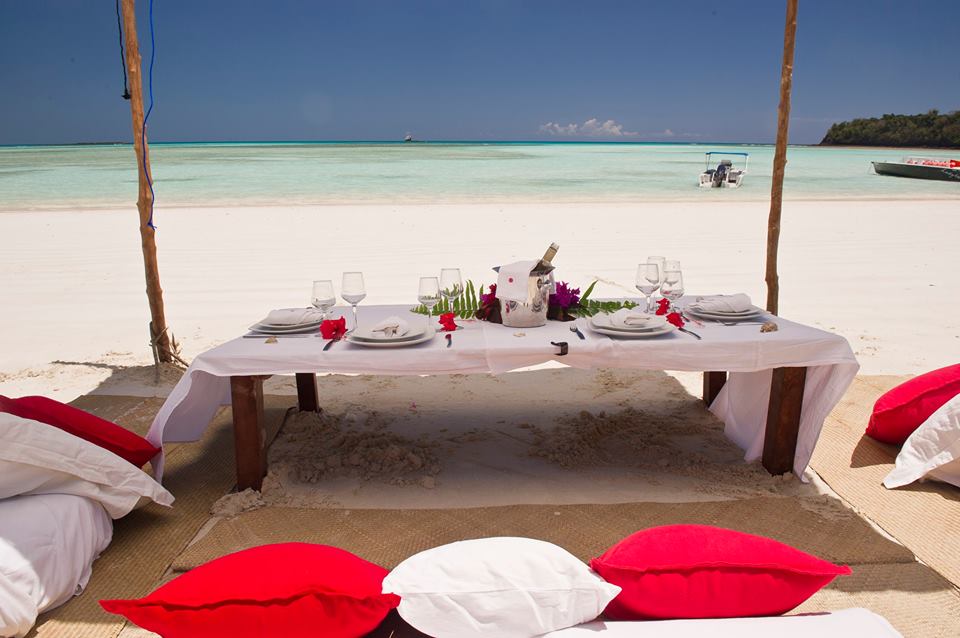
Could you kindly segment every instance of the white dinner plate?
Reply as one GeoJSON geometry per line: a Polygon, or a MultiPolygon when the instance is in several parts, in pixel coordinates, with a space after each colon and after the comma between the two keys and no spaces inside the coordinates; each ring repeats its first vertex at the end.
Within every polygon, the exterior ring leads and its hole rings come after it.
{"type": "Polygon", "coordinates": [[[436,330],[431,327],[414,339],[395,341],[387,341],[379,340],[369,341],[355,338],[354,335],[347,335],[346,340],[352,344],[365,347],[382,348],[394,348],[411,346],[426,342],[434,338],[436,330]]]}
{"type": "Polygon", "coordinates": [[[597,327],[593,327],[592,330],[598,333],[615,338],[624,339],[643,339],[659,337],[674,332],[677,328],[672,324],[668,323],[656,330],[637,332],[639,331],[626,331],[597,327]]]}
{"type": "Polygon", "coordinates": [[[424,335],[428,327],[422,324],[417,327],[412,327],[403,335],[399,336],[387,337],[382,331],[374,332],[370,329],[364,328],[360,328],[352,332],[351,335],[354,339],[369,342],[374,342],[378,343],[407,341],[416,339],[424,335]]]}
{"type": "Polygon", "coordinates": [[[285,328],[295,326],[318,326],[322,323],[323,319],[318,319],[295,324],[278,324],[272,323],[265,321],[260,321],[256,324],[259,325],[270,328],[285,328]]]}
{"type": "Polygon", "coordinates": [[[282,327],[268,326],[258,323],[249,327],[250,331],[260,334],[273,335],[306,333],[318,331],[320,324],[306,324],[282,327]]]}
{"type": "Polygon", "coordinates": [[[649,325],[641,327],[626,327],[613,324],[608,314],[599,313],[590,318],[590,327],[631,333],[654,332],[662,329],[664,325],[668,325],[664,316],[652,315],[649,325]]]}
{"type": "Polygon", "coordinates": [[[711,319],[732,320],[753,318],[760,315],[764,312],[761,308],[753,307],[745,311],[739,312],[702,311],[701,311],[688,307],[683,310],[695,316],[711,319]]]}

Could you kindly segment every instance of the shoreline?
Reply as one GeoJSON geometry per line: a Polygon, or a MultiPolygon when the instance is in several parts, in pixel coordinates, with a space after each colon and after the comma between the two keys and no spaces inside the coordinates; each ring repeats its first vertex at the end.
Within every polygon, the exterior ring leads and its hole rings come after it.
{"type": "MultiPolygon", "coordinates": [[[[345,207],[401,207],[424,206],[436,207],[489,206],[533,206],[540,205],[563,206],[591,206],[635,207],[652,204],[703,205],[761,204],[769,202],[769,196],[760,198],[723,200],[651,198],[602,199],[596,198],[580,200],[568,199],[551,199],[547,197],[513,198],[500,199],[494,198],[479,200],[474,197],[461,200],[432,198],[421,200],[392,199],[388,200],[349,200],[309,202],[237,203],[230,202],[178,204],[161,203],[155,206],[155,212],[179,212],[192,210],[277,209],[307,209],[345,207]]],[[[956,203],[960,207],[960,188],[956,198],[938,196],[928,197],[902,196],[852,197],[784,197],[783,204],[800,203],[867,203],[890,202],[903,203],[918,202],[934,204],[956,203]]],[[[126,204],[85,206],[67,205],[56,208],[5,208],[0,204],[0,215],[33,214],[89,213],[93,214],[127,211],[138,206],[135,199],[126,204]]],[[[703,192],[704,197],[709,197],[712,190],[703,192]]]]}

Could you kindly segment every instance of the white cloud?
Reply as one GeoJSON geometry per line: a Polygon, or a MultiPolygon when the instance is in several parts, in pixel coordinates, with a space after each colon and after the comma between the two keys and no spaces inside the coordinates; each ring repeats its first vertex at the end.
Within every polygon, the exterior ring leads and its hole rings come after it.
{"type": "Polygon", "coordinates": [[[596,118],[591,118],[581,124],[571,123],[564,125],[554,122],[549,122],[540,126],[539,131],[550,135],[571,137],[575,136],[592,137],[630,137],[637,136],[638,132],[626,131],[624,126],[611,119],[602,122],[596,118]]]}
{"type": "Polygon", "coordinates": [[[664,130],[660,135],[664,137],[673,137],[674,133],[671,129],[667,128],[668,129],[664,129],[664,130]]]}

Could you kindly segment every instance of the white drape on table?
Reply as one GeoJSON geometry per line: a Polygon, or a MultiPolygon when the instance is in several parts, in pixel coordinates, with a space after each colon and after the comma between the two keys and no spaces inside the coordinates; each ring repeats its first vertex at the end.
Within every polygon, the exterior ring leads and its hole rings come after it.
{"type": "MultiPolygon", "coordinates": [[[[724,422],[726,435],[744,450],[747,462],[761,457],[772,369],[779,367],[808,367],[794,471],[801,478],[810,459],[824,421],[852,381],[860,367],[847,341],[841,336],[778,318],[779,331],[761,334],[758,325],[725,326],[714,323],[686,326],[701,335],[703,340],[678,332],[653,339],[635,340],[612,339],[589,330],[587,319],[578,322],[587,339],[581,340],[569,330],[569,323],[551,322],[540,328],[515,329],[485,322],[461,322],[464,329],[454,332],[451,348],[441,336],[421,345],[394,349],[373,349],[342,342],[323,352],[326,341],[316,337],[279,339],[275,344],[262,339],[234,339],[197,356],[158,413],[146,438],[153,443],[199,440],[219,406],[230,404],[230,376],[312,373],[408,375],[492,373],[499,374],[553,360],[577,368],[623,368],[689,371],[729,371],[729,380],[710,408],[724,422]],[[561,357],[552,342],[568,342],[569,355],[561,357]]],[[[372,325],[390,315],[408,313],[407,306],[361,306],[360,323],[372,325]]],[[[154,460],[158,476],[162,476],[162,458],[154,460]]],[[[411,314],[411,325],[428,318],[411,314]]]]}

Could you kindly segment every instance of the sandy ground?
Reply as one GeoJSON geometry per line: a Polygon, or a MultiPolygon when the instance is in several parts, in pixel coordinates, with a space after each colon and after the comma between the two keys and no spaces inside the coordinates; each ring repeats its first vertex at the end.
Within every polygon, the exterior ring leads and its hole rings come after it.
{"type": "MultiPolygon", "coordinates": [[[[768,476],[757,464],[743,464],[741,451],[723,437],[722,425],[696,401],[701,376],[691,373],[559,370],[547,368],[501,376],[411,378],[323,376],[324,415],[292,415],[271,449],[271,471],[262,494],[230,495],[213,507],[215,517],[266,504],[324,507],[459,507],[495,504],[713,500],[771,495],[802,498],[824,514],[840,505],[813,473],[810,482],[768,476]]],[[[599,277],[598,296],[631,294],[635,264],[652,253],[681,260],[690,293],[746,292],[762,305],[766,204],[639,203],[632,205],[452,205],[158,210],[160,262],[168,319],[187,359],[236,335],[272,308],[306,304],[313,278],[338,278],[343,270],[365,271],[369,303],[414,303],[417,277],[457,265],[478,283],[490,283],[493,264],[538,256],[550,241],[559,242],[558,277],[582,286],[599,277]]],[[[0,394],[40,393],[66,400],[87,393],[166,396],[180,375],[175,369],[153,370],[147,345],[148,317],[135,211],[0,214],[0,394]]],[[[913,202],[786,202],[781,250],[781,315],[840,333],[850,341],[866,374],[914,374],[960,360],[960,200],[913,202]]],[[[292,378],[271,378],[268,393],[294,394],[292,378]]]]}
{"type": "MultiPolygon", "coordinates": [[[[765,293],[763,274],[767,205],[762,203],[712,204],[684,203],[497,205],[344,206],[289,208],[157,209],[159,255],[168,321],[188,358],[235,335],[272,308],[307,304],[312,279],[338,278],[344,269],[365,271],[369,303],[414,303],[418,276],[458,265],[467,277],[489,284],[493,264],[539,255],[551,240],[562,246],[556,261],[559,277],[583,286],[599,276],[598,295],[620,296],[632,290],[635,263],[653,253],[682,260],[687,290],[693,293],[745,291],[762,304],[765,293]]],[[[911,202],[786,202],[781,242],[781,315],[836,331],[849,339],[866,373],[914,373],[960,361],[960,253],[960,200],[911,202]]],[[[10,394],[43,393],[67,400],[88,391],[120,369],[150,361],[147,339],[148,314],[135,209],[125,211],[0,213],[0,392],[10,394]]]]}
{"type": "MultiPolygon", "coordinates": [[[[224,516],[262,505],[365,508],[440,508],[519,504],[666,502],[734,499],[761,496],[816,496],[822,493],[815,482],[806,485],[791,476],[772,477],[758,463],[744,464],[742,451],[724,437],[723,426],[677,378],[661,372],[622,370],[552,370],[521,371],[500,377],[452,375],[424,379],[407,377],[329,376],[319,380],[325,413],[291,413],[270,450],[270,470],[261,495],[252,493],[227,496],[212,511],[224,516]]],[[[685,373],[679,376],[694,384],[700,375],[685,373]]]]}

